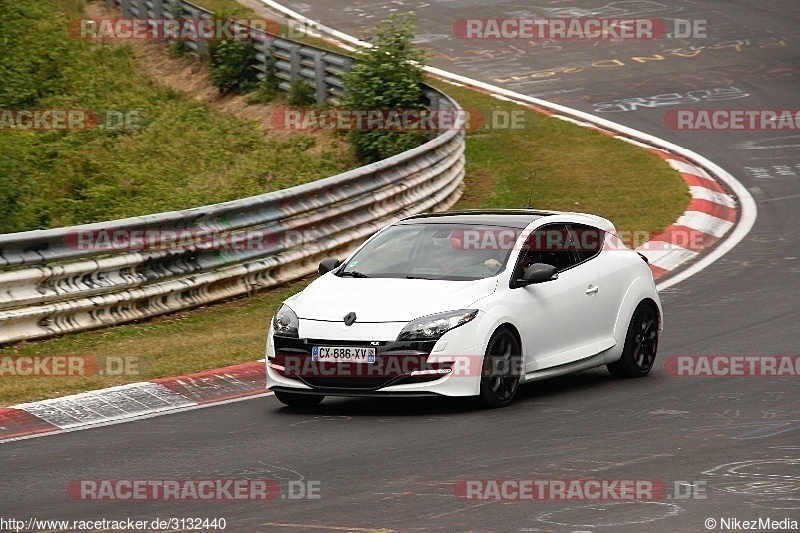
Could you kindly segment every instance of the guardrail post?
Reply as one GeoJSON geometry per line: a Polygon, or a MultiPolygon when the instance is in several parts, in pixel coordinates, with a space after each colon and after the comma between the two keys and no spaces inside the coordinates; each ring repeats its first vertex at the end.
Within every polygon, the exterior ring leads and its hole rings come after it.
{"type": "MultiPolygon", "coordinates": [[[[206,20],[213,19],[213,14],[188,2],[178,1],[176,3],[180,13],[179,18],[206,19],[206,20]]],[[[193,50],[194,55],[200,57],[209,55],[207,41],[199,37],[195,39],[189,39],[186,44],[190,50],[193,50]]]]}
{"type": "Polygon", "coordinates": [[[310,57],[313,57],[314,65],[315,84],[316,90],[315,94],[316,100],[316,104],[319,108],[326,103],[327,95],[326,77],[324,57],[325,53],[321,51],[316,51],[309,54],[310,57]]]}
{"type": "MultiPolygon", "coordinates": [[[[424,96],[428,103],[427,107],[429,111],[438,114],[442,110],[447,108],[447,103],[446,99],[440,97],[435,91],[429,90],[430,91],[425,91],[424,96]]],[[[428,131],[428,138],[431,139],[435,138],[440,132],[434,130],[428,131]]],[[[435,122],[439,122],[438,118],[435,122]]]]}
{"type": "Polygon", "coordinates": [[[346,92],[342,76],[351,70],[353,59],[349,57],[333,53],[327,53],[324,58],[325,64],[325,80],[326,90],[329,94],[329,100],[331,104],[336,105],[340,103],[346,92]]]}
{"type": "Polygon", "coordinates": [[[290,76],[291,80],[300,80],[300,71],[301,67],[300,56],[300,46],[296,44],[293,44],[286,47],[290,54],[290,76]]]}
{"type": "Polygon", "coordinates": [[[152,9],[154,17],[153,18],[160,20],[164,18],[164,13],[163,4],[161,0],[152,0],[152,9]]]}
{"type": "Polygon", "coordinates": [[[440,99],[437,94],[433,91],[426,91],[424,94],[425,98],[427,99],[429,103],[428,107],[431,109],[440,109],[440,99]]]}
{"type": "Polygon", "coordinates": [[[257,53],[256,56],[259,63],[255,66],[259,72],[258,77],[260,82],[266,82],[270,76],[275,76],[274,72],[273,56],[274,50],[272,44],[272,40],[268,38],[267,34],[258,31],[255,39],[252,41],[257,53]]]}
{"type": "Polygon", "coordinates": [[[147,18],[147,8],[146,3],[142,0],[129,0],[131,5],[135,11],[134,15],[140,19],[147,18]]]}
{"type": "MultiPolygon", "coordinates": [[[[210,54],[208,46],[208,42],[204,39],[198,38],[197,42],[198,44],[198,51],[201,56],[209,56],[210,54]]],[[[198,18],[207,19],[214,19],[213,14],[206,12],[200,12],[198,18]]]]}

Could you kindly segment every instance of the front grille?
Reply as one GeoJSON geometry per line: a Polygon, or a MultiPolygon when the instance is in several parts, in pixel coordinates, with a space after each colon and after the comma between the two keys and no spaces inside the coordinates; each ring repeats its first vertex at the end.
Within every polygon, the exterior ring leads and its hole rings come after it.
{"type": "Polygon", "coordinates": [[[316,388],[346,389],[351,390],[359,389],[370,390],[376,390],[390,385],[395,381],[403,378],[395,377],[390,378],[380,377],[373,378],[367,377],[306,377],[298,378],[309,386],[316,388]]]}
{"type": "Polygon", "coordinates": [[[284,367],[276,370],[283,376],[299,380],[312,388],[363,391],[374,391],[384,387],[404,383],[420,383],[439,379],[446,374],[430,374],[411,376],[412,371],[450,366],[446,364],[434,365],[427,363],[427,359],[436,341],[414,341],[410,342],[382,341],[376,346],[366,341],[334,341],[323,339],[298,339],[275,336],[275,358],[271,360],[273,367],[284,367]],[[312,346],[338,346],[373,347],[377,350],[375,363],[327,362],[312,361],[311,356],[312,346]]]}
{"type": "Polygon", "coordinates": [[[274,336],[274,345],[276,354],[286,353],[310,355],[313,346],[347,346],[375,348],[378,354],[394,354],[408,352],[429,354],[437,341],[378,341],[377,346],[370,341],[348,340],[306,339],[274,336]]]}

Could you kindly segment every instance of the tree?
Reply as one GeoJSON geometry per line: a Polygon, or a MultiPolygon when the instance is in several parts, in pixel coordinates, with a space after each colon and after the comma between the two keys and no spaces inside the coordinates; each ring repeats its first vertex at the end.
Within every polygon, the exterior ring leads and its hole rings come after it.
{"type": "MultiPolygon", "coordinates": [[[[347,94],[343,104],[345,108],[358,111],[419,110],[425,108],[423,80],[425,76],[422,67],[427,59],[427,54],[412,45],[416,26],[413,16],[409,14],[402,17],[394,15],[382,22],[373,32],[366,35],[365,39],[372,44],[371,48],[357,50],[353,69],[344,76],[347,94]]],[[[356,130],[351,132],[350,139],[358,158],[367,163],[380,160],[418,146],[427,140],[427,133],[423,131],[377,130],[356,130]]]]}

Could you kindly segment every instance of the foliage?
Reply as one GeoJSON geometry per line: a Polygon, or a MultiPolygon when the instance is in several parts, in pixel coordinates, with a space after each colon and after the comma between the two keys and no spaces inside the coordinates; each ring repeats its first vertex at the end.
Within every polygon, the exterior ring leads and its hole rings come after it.
{"type": "Polygon", "coordinates": [[[257,85],[254,91],[248,94],[246,98],[247,102],[251,104],[268,104],[281,97],[279,86],[280,79],[276,75],[276,65],[277,59],[275,55],[271,53],[267,57],[265,64],[265,76],[257,85]]]}
{"type": "Polygon", "coordinates": [[[169,52],[172,57],[179,57],[184,55],[189,52],[189,48],[187,45],[185,40],[176,40],[171,42],[169,46],[169,52]]]}
{"type": "MultiPolygon", "coordinates": [[[[357,51],[353,68],[345,77],[347,96],[343,103],[346,108],[356,110],[408,110],[424,108],[423,82],[425,77],[422,67],[428,57],[412,45],[416,26],[412,15],[400,16],[394,15],[381,23],[374,32],[366,35],[365,39],[372,44],[372,48],[357,51]]],[[[411,131],[373,130],[351,132],[350,139],[358,159],[365,162],[377,161],[422,144],[428,138],[425,132],[411,131]]]]}
{"type": "Polygon", "coordinates": [[[289,104],[295,107],[308,107],[313,106],[316,102],[316,91],[315,87],[301,80],[293,80],[291,83],[288,98],[289,104]]]}
{"type": "Polygon", "coordinates": [[[246,93],[255,89],[258,83],[257,76],[258,72],[255,67],[256,61],[256,49],[251,41],[242,39],[212,40],[209,46],[210,62],[209,66],[212,83],[218,88],[223,95],[231,92],[246,93]]]}

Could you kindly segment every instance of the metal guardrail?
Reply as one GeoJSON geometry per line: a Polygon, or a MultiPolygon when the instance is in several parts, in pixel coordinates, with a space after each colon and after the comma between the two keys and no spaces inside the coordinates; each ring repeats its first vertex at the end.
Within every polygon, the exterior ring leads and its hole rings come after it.
{"type": "MultiPolygon", "coordinates": [[[[284,91],[290,91],[292,81],[299,81],[316,88],[315,97],[317,105],[329,104],[338,105],[344,93],[344,85],[340,76],[351,69],[353,61],[351,57],[306,44],[299,43],[265,31],[251,29],[246,33],[252,37],[251,41],[256,50],[258,78],[263,81],[268,75],[276,76],[278,88],[284,91]]],[[[213,13],[184,0],[106,0],[106,6],[110,8],[119,8],[125,16],[140,19],[173,20],[177,19],[210,20],[214,17],[213,13]]],[[[198,56],[208,56],[208,44],[205,40],[193,38],[188,31],[184,42],[189,53],[198,56]]],[[[231,26],[232,31],[242,26],[234,22],[231,26]]]]}
{"type": "MultiPolygon", "coordinates": [[[[464,171],[464,131],[447,129],[423,145],[387,159],[311,183],[248,198],[213,205],[86,225],[0,235],[0,344],[125,323],[249,293],[308,275],[325,256],[343,257],[377,229],[404,216],[420,212],[446,210],[459,199],[464,171]],[[124,240],[137,232],[164,235],[176,234],[193,235],[196,240],[134,250],[124,240]],[[246,242],[251,235],[259,236],[260,246],[208,247],[202,236],[219,235],[228,243],[246,242]],[[81,246],[81,235],[108,235],[110,242],[93,239],[91,245],[81,246]]],[[[351,58],[306,45],[286,40],[302,66],[304,57],[326,62],[324,77],[314,68],[316,93],[335,97],[342,86],[339,74],[351,66],[351,58]]],[[[147,17],[167,16],[169,3],[158,0],[108,0],[121,6],[126,16],[147,17]]],[[[460,105],[442,93],[431,89],[427,94],[432,109],[461,111],[460,105]]],[[[308,68],[289,68],[289,75],[308,78],[308,68]]]]}

